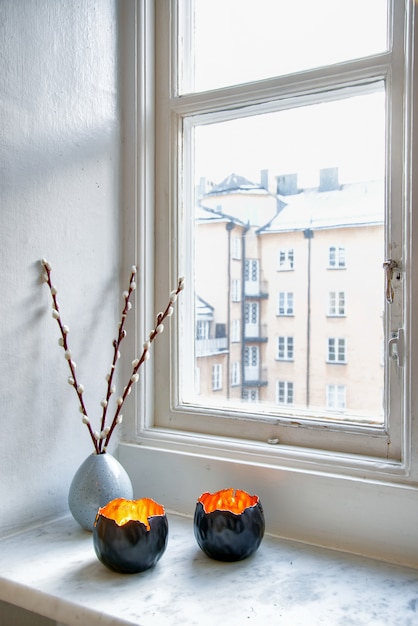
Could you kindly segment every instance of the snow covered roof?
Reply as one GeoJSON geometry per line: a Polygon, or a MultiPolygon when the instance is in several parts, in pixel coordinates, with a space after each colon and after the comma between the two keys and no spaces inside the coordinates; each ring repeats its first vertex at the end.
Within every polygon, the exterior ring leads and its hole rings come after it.
{"type": "Polygon", "coordinates": [[[225,216],[220,212],[210,208],[209,207],[205,207],[200,204],[196,206],[195,213],[195,220],[202,223],[212,223],[229,221],[226,216],[225,216]]]}
{"type": "Polygon", "coordinates": [[[197,318],[203,320],[212,320],[213,318],[214,307],[207,302],[196,294],[195,297],[195,310],[197,318]]]}
{"type": "Polygon", "coordinates": [[[270,222],[258,229],[257,233],[271,233],[310,229],[324,229],[376,225],[384,224],[384,186],[382,181],[373,181],[371,182],[342,185],[339,189],[321,192],[317,189],[304,190],[294,195],[290,195],[286,197],[281,209],[270,222]]]}
{"type": "Polygon", "coordinates": [[[229,193],[235,193],[250,192],[267,194],[267,191],[262,186],[234,173],[232,173],[217,185],[214,186],[207,195],[208,197],[216,195],[223,195],[229,193]]]}
{"type": "Polygon", "coordinates": [[[232,215],[227,214],[222,211],[222,207],[219,207],[219,209],[215,209],[208,207],[206,207],[200,204],[196,208],[195,217],[196,221],[201,224],[217,223],[222,222],[232,222],[238,225],[245,227],[245,223],[238,218],[232,215]]]}

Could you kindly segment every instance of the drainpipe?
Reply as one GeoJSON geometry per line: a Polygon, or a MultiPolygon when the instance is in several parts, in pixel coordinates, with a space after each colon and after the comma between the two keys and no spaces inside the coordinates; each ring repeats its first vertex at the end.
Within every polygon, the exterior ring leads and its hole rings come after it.
{"type": "Polygon", "coordinates": [[[245,350],[245,274],[246,252],[246,237],[247,233],[250,228],[250,224],[249,221],[244,228],[242,234],[242,245],[241,249],[242,255],[241,278],[241,397],[243,400],[244,394],[245,366],[244,362],[245,350]]]}
{"type": "Polygon", "coordinates": [[[311,242],[313,237],[313,233],[312,229],[305,229],[303,232],[305,238],[308,242],[307,276],[307,338],[306,361],[306,408],[309,408],[310,402],[310,368],[311,336],[311,242]]]}
{"type": "Polygon", "coordinates": [[[227,222],[226,227],[228,234],[228,242],[227,247],[228,251],[227,274],[228,279],[227,296],[227,331],[228,335],[227,354],[227,369],[226,394],[226,398],[230,399],[231,373],[231,359],[230,355],[231,347],[231,232],[236,225],[232,222],[227,222]]]}

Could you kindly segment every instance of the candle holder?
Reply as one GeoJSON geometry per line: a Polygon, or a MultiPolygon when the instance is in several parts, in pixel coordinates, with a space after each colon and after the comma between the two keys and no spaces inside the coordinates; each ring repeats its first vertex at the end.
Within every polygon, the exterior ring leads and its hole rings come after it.
{"type": "Polygon", "coordinates": [[[168,537],[168,523],[163,506],[148,497],[137,500],[129,500],[122,498],[116,498],[98,510],[93,530],[93,542],[95,551],[98,558],[104,565],[113,570],[122,573],[137,573],[153,567],[161,557],[166,548],[168,537]]]}
{"type": "Polygon", "coordinates": [[[194,534],[200,548],[211,558],[223,561],[236,561],[246,558],[256,551],[260,544],[264,535],[265,527],[264,512],[258,496],[249,494],[243,490],[229,488],[212,493],[203,493],[197,501],[194,518],[194,534]]]}

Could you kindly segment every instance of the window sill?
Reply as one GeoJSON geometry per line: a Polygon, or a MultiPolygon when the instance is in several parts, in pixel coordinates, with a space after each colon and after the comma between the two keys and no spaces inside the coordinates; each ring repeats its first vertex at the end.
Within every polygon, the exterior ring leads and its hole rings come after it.
{"type": "Polygon", "coordinates": [[[416,484],[407,484],[408,477],[397,472],[396,465],[373,460],[374,471],[368,471],[362,466],[343,466],[344,456],[339,457],[340,466],[335,465],[335,455],[325,455],[311,454],[304,462],[268,457],[254,445],[244,451],[242,445],[235,448],[209,438],[175,437],[161,431],[145,433],[139,444],[123,443],[119,445],[119,458],[131,477],[135,493],[150,494],[169,509],[187,516],[193,516],[196,500],[201,493],[230,487],[243,489],[260,497],[265,512],[267,532],[278,537],[418,568],[418,501],[416,484]]]}
{"type": "Polygon", "coordinates": [[[151,625],[170,626],[174,623],[207,625],[215,623],[242,624],[248,621],[257,625],[274,617],[284,624],[336,624],[350,621],[359,625],[383,624],[387,626],[413,623],[418,607],[416,592],[418,574],[415,570],[277,539],[266,535],[258,551],[251,558],[235,563],[221,563],[207,558],[199,549],[194,539],[191,519],[169,514],[169,541],[167,549],[155,568],[138,575],[123,575],[114,573],[104,567],[95,556],[91,534],[80,529],[71,517],[62,519],[0,541],[0,599],[70,626],[82,624],[106,626],[151,625]]]}

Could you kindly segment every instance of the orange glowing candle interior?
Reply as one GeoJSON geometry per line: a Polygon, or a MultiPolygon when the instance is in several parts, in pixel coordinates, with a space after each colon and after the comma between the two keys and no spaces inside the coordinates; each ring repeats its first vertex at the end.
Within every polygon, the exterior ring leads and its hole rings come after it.
{"type": "Polygon", "coordinates": [[[164,507],[153,500],[149,498],[144,498],[137,500],[128,500],[121,497],[111,501],[103,507],[99,509],[98,515],[104,516],[115,521],[117,525],[121,526],[130,521],[141,521],[146,527],[150,531],[149,517],[164,515],[165,513],[164,507]]]}
{"type": "Polygon", "coordinates": [[[229,488],[213,493],[205,493],[200,496],[199,500],[202,504],[206,513],[210,513],[216,510],[222,510],[229,511],[235,514],[240,515],[244,510],[257,504],[259,500],[258,496],[254,495],[255,496],[250,495],[243,490],[229,488]]]}

